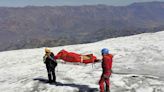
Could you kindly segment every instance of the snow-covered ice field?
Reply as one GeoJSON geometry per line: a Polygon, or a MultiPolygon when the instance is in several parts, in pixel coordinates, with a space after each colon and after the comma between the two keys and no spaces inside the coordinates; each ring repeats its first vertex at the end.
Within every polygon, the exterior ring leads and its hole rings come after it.
{"type": "MultiPolygon", "coordinates": [[[[114,55],[113,68],[113,73],[111,77],[111,92],[164,92],[164,31],[154,33],[148,33],[132,36],[114,38],[93,43],[64,46],[51,48],[52,52],[56,53],[63,49],[64,49],[78,53],[83,54],[93,53],[95,55],[101,60],[101,54],[100,52],[103,47],[109,48],[114,55]]],[[[56,72],[58,85],[50,84],[44,82],[47,80],[47,74],[45,66],[42,60],[44,53],[44,48],[35,48],[37,49],[16,50],[10,51],[0,52],[0,92],[98,92],[99,87],[98,83],[101,73],[101,63],[89,64],[86,65],[82,64],[75,64],[65,63],[67,64],[59,63],[56,70],[56,72]]]]}

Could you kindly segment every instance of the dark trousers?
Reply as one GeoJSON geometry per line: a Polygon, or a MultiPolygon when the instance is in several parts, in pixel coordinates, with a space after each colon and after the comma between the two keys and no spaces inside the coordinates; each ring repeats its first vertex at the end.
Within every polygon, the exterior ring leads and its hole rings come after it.
{"type": "Polygon", "coordinates": [[[55,68],[53,68],[51,67],[46,64],[47,71],[48,75],[49,82],[56,82],[56,79],[55,68]]]}

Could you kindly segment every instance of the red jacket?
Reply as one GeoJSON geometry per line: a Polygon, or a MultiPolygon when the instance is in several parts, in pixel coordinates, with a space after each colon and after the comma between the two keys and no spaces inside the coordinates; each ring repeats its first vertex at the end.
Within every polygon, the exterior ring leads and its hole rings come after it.
{"type": "Polygon", "coordinates": [[[112,65],[113,59],[112,61],[113,55],[111,54],[106,54],[108,55],[103,55],[102,64],[103,74],[107,75],[108,77],[111,73],[112,65]]]}

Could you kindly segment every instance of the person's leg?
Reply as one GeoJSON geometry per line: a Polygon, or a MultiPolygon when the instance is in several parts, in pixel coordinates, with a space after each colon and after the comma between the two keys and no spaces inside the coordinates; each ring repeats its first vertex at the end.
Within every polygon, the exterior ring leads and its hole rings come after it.
{"type": "Polygon", "coordinates": [[[100,92],[104,92],[104,78],[102,76],[100,80],[99,79],[99,84],[100,92]]]}
{"type": "Polygon", "coordinates": [[[106,92],[110,92],[110,88],[109,90],[110,86],[110,81],[108,77],[106,80],[105,78],[106,88],[106,92]]]}
{"type": "Polygon", "coordinates": [[[55,69],[52,71],[53,81],[54,82],[56,82],[56,78],[55,69]]]}
{"type": "Polygon", "coordinates": [[[52,82],[51,73],[52,72],[48,73],[48,77],[50,84],[52,82]]]}
{"type": "Polygon", "coordinates": [[[51,84],[52,81],[50,68],[47,64],[46,66],[48,75],[48,79],[51,84]]]}

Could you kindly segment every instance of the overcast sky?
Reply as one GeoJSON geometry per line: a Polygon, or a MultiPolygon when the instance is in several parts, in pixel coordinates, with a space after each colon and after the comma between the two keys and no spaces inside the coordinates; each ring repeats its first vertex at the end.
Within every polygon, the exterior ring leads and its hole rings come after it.
{"type": "Polygon", "coordinates": [[[30,5],[35,6],[56,6],[71,5],[88,5],[103,4],[112,5],[116,6],[121,5],[126,5],[136,2],[142,2],[157,1],[164,1],[164,0],[0,0],[0,6],[16,7],[28,6],[32,6],[30,5]]]}

